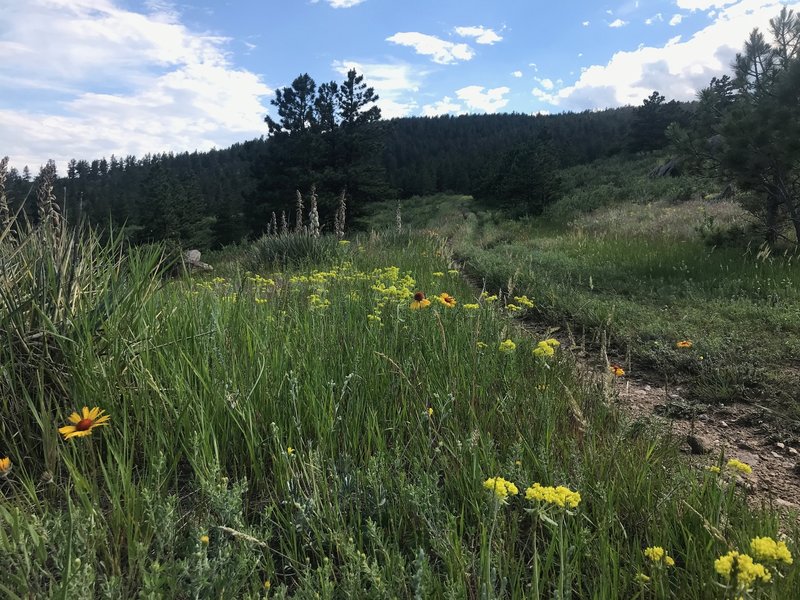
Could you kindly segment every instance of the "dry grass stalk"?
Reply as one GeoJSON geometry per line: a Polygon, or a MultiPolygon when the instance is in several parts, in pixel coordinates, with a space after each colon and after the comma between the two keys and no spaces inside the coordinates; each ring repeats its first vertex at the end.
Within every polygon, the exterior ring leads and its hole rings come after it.
{"type": "Polygon", "coordinates": [[[339,198],[339,202],[334,219],[334,230],[336,237],[343,240],[345,233],[346,209],[346,190],[343,189],[339,198]]]}
{"type": "Polygon", "coordinates": [[[303,224],[303,199],[301,194],[299,190],[296,190],[296,216],[295,233],[303,233],[304,229],[303,224]]]}
{"type": "Polygon", "coordinates": [[[57,229],[61,224],[61,218],[53,189],[56,177],[56,166],[54,160],[49,160],[45,166],[41,168],[39,176],[39,186],[37,192],[37,209],[40,225],[45,228],[57,229]]]}
{"type": "Polygon", "coordinates": [[[9,158],[7,156],[0,159],[0,239],[4,238],[4,232],[10,231],[11,220],[11,216],[8,204],[5,186],[7,178],[9,158]]]}
{"type": "Polygon", "coordinates": [[[313,237],[320,237],[320,227],[316,189],[315,185],[312,185],[310,194],[311,198],[310,200],[309,221],[309,229],[308,233],[313,237]]]}
{"type": "Polygon", "coordinates": [[[396,230],[399,234],[402,230],[402,224],[401,205],[399,201],[398,201],[396,209],[395,221],[396,225],[396,230]]]}
{"type": "Polygon", "coordinates": [[[274,236],[278,234],[278,229],[276,213],[273,211],[271,214],[271,218],[268,230],[268,234],[274,236]]]}

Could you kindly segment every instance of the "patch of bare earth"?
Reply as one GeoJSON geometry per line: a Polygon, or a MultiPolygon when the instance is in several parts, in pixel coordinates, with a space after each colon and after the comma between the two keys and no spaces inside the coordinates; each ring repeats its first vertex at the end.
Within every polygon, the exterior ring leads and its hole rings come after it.
{"type": "Polygon", "coordinates": [[[783,432],[779,424],[780,417],[766,407],[756,404],[701,404],[687,399],[683,386],[670,387],[627,373],[620,378],[606,372],[605,359],[593,358],[579,346],[572,346],[571,350],[581,370],[602,380],[609,390],[608,398],[634,419],[659,420],[680,444],[688,460],[699,468],[718,464],[721,455],[727,461],[733,457],[752,466],[752,474],[737,476],[737,483],[748,490],[751,501],[755,504],[771,504],[785,513],[800,519],[800,438],[783,432]]]}

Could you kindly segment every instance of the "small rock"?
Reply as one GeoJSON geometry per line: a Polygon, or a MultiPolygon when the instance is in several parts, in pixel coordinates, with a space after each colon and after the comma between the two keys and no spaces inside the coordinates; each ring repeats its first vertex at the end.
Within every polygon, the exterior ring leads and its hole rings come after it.
{"type": "Polygon", "coordinates": [[[772,453],[771,451],[772,456],[775,458],[780,458],[780,455],[773,451],[772,453]]]}
{"type": "Polygon", "coordinates": [[[690,447],[693,454],[707,454],[711,452],[711,444],[708,439],[698,435],[690,434],[687,437],[687,442],[690,447]]]}
{"type": "Polygon", "coordinates": [[[797,450],[794,448],[790,447],[789,449],[788,447],[788,453],[791,455],[798,455],[798,450],[797,450]]]}
{"type": "Polygon", "coordinates": [[[785,449],[785,444],[781,442],[777,442],[776,445],[776,447],[782,450],[785,449]]]}
{"type": "Polygon", "coordinates": [[[775,504],[779,507],[790,509],[797,509],[798,505],[795,503],[781,499],[782,498],[775,498],[775,504]]]}
{"type": "Polygon", "coordinates": [[[750,451],[755,451],[754,447],[748,443],[743,441],[737,442],[737,446],[742,449],[750,451]]]}
{"type": "Polygon", "coordinates": [[[728,427],[728,424],[724,421],[720,421],[720,426],[726,428],[728,427]]]}

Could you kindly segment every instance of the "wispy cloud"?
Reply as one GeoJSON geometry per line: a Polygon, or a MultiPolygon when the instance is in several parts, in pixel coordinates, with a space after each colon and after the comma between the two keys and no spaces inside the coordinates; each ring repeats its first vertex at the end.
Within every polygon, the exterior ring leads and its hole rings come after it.
{"type": "MultiPolygon", "coordinates": [[[[331,7],[336,8],[350,8],[354,6],[359,5],[367,0],[325,0],[331,7]]],[[[320,0],[312,0],[313,4],[319,3],[320,0]]]]}
{"type": "Polygon", "coordinates": [[[62,164],[70,158],[92,158],[104,155],[204,149],[225,145],[264,133],[265,97],[272,93],[257,74],[232,66],[228,54],[229,39],[193,31],[181,23],[179,16],[167,8],[141,14],[121,7],[112,0],[30,0],[9,5],[0,14],[0,30],[4,31],[3,62],[0,66],[0,98],[23,89],[36,89],[35,100],[21,107],[4,100],[0,117],[0,136],[15,164],[30,163],[33,167],[52,157],[62,164]]]}
{"type": "Polygon", "coordinates": [[[384,118],[391,118],[407,116],[413,113],[418,107],[415,97],[420,88],[423,79],[427,73],[403,63],[369,63],[347,60],[333,62],[333,69],[341,75],[345,75],[351,68],[364,75],[365,83],[374,88],[380,97],[378,103],[384,118]]]}
{"type": "Polygon", "coordinates": [[[492,29],[481,26],[471,26],[467,27],[456,27],[455,30],[458,35],[462,37],[472,37],[477,44],[492,45],[503,40],[503,38],[492,29]]]}
{"type": "Polygon", "coordinates": [[[609,27],[614,28],[618,28],[623,27],[629,24],[630,23],[619,18],[617,18],[617,19],[610,23],[609,22],[609,27]]]}
{"type": "Polygon", "coordinates": [[[522,71],[518,70],[511,72],[511,75],[516,78],[522,78],[523,76],[523,75],[522,71]]]}
{"type": "Polygon", "coordinates": [[[669,22],[670,27],[671,26],[675,26],[681,23],[683,19],[683,15],[679,14],[674,14],[676,15],[673,15],[669,22]]]}
{"type": "Polygon", "coordinates": [[[650,25],[656,22],[663,22],[663,17],[662,13],[656,13],[654,16],[646,19],[645,22],[646,25],[650,25]]]}
{"type": "MultiPolygon", "coordinates": [[[[581,75],[575,83],[552,92],[537,89],[532,92],[538,99],[563,109],[603,108],[630,104],[637,105],[655,89],[671,99],[688,100],[695,98],[697,91],[708,85],[711,78],[730,72],[730,64],[752,29],[756,26],[766,31],[770,19],[781,10],[782,3],[776,0],[742,0],[721,10],[712,22],[685,41],[677,35],[660,47],[643,45],[632,51],[622,51],[615,53],[607,64],[592,66],[582,70],[581,75]]],[[[702,4],[704,8],[721,3],[679,0],[678,4],[702,4]]],[[[787,5],[794,9],[800,8],[800,1],[787,5]]]]}
{"type": "Polygon", "coordinates": [[[399,32],[387,38],[387,41],[400,45],[413,48],[417,54],[430,56],[433,61],[439,64],[451,64],[458,61],[467,61],[472,59],[476,53],[468,44],[449,42],[434,36],[417,32],[399,32]]]}
{"type": "Polygon", "coordinates": [[[495,113],[505,107],[510,101],[504,96],[510,92],[510,88],[506,87],[500,87],[491,89],[487,89],[483,86],[473,85],[456,90],[456,96],[465,103],[467,107],[475,112],[495,113]]]}

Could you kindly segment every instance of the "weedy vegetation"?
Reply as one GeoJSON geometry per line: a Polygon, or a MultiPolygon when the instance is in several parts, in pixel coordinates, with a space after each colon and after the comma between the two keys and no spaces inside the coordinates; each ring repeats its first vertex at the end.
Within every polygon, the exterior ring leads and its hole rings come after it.
{"type": "MultiPolygon", "coordinates": [[[[504,282],[517,250],[547,257],[552,279],[543,279],[533,261],[510,298],[467,284],[442,236],[414,231],[412,210],[403,205],[402,227],[348,239],[321,235],[322,261],[287,233],[230,254],[225,274],[169,279],[158,247],[135,251],[86,233],[79,236],[53,220],[5,226],[0,243],[0,369],[0,440],[0,590],[6,598],[192,598],[506,597],[579,598],[791,598],[800,585],[796,520],[782,521],[770,505],[751,507],[736,480],[749,466],[716,456],[700,469],[683,463],[675,446],[656,425],[628,421],[610,401],[618,381],[611,372],[603,385],[586,380],[554,339],[527,335],[510,315],[530,314],[556,299],[556,258],[537,249],[562,243],[556,237],[474,246],[471,265],[504,282]]],[[[457,213],[452,224],[483,240],[494,230],[473,214],[457,213]]],[[[583,248],[559,268],[602,259],[583,248]]],[[[602,252],[613,256],[623,242],[609,239],[602,252]]]]}

